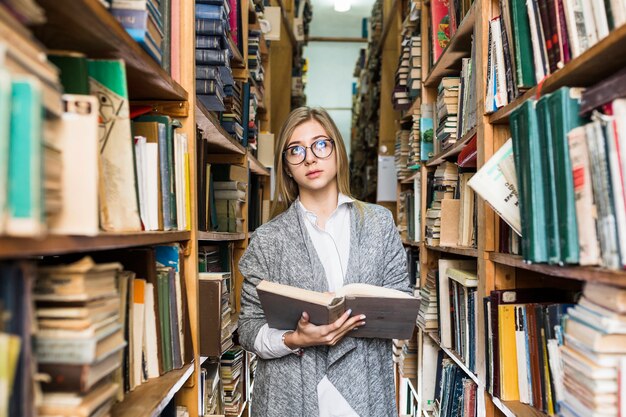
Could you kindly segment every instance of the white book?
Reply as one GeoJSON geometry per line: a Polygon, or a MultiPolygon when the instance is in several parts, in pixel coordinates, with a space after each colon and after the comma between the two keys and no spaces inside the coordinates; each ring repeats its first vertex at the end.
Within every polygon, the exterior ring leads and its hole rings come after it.
{"type": "Polygon", "coordinates": [[[563,4],[565,13],[569,41],[573,59],[581,54],[590,47],[587,35],[587,30],[585,26],[585,21],[583,13],[582,4],[583,0],[563,0],[563,4]]]}
{"type": "MultiPolygon", "coordinates": [[[[619,153],[625,147],[624,143],[620,143],[619,135],[617,131],[616,119],[613,115],[608,122],[606,130],[606,139],[608,151],[607,156],[610,175],[610,179],[617,230],[618,247],[621,266],[626,266],[626,190],[624,181],[626,173],[623,169],[626,157],[626,155],[619,153]]],[[[626,137],[622,136],[620,142],[626,142],[626,137]]]]}
{"type": "Polygon", "coordinates": [[[607,15],[605,7],[604,0],[592,0],[587,3],[590,3],[593,10],[593,16],[597,34],[598,42],[609,35],[609,27],[607,15]]]}
{"type": "Polygon", "coordinates": [[[491,206],[505,222],[511,226],[516,233],[521,236],[521,222],[518,198],[518,191],[517,178],[515,174],[515,165],[513,156],[512,139],[509,139],[484,165],[468,182],[469,186],[479,195],[488,202],[491,206]]]}
{"type": "Polygon", "coordinates": [[[594,12],[591,4],[593,0],[583,0],[582,5],[583,17],[585,24],[586,33],[588,41],[588,47],[590,48],[595,45],[598,41],[598,34],[595,20],[594,16],[594,12]]]}
{"type": "Polygon", "coordinates": [[[158,143],[146,143],[146,149],[145,168],[146,172],[145,176],[147,181],[146,191],[147,199],[147,216],[149,220],[149,227],[147,230],[159,230],[159,174],[158,143]]]}
{"type": "Polygon", "coordinates": [[[142,361],[143,351],[143,342],[145,315],[145,289],[146,281],[142,279],[134,279],[133,283],[134,287],[134,293],[132,307],[133,324],[129,331],[132,332],[132,341],[129,354],[132,358],[132,366],[130,370],[130,389],[132,390],[138,386],[143,382],[143,365],[142,361]]]}
{"type": "Polygon", "coordinates": [[[174,158],[175,180],[176,213],[177,217],[177,230],[185,230],[184,219],[184,203],[183,199],[184,195],[183,188],[183,181],[182,177],[183,171],[182,167],[183,163],[182,148],[181,139],[179,134],[175,132],[174,135],[174,158]]]}
{"type": "MultiPolygon", "coordinates": [[[[422,373],[422,381],[436,381],[439,348],[431,338],[427,336],[423,336],[422,351],[422,363],[420,368],[422,373]]],[[[421,402],[425,411],[432,411],[435,404],[435,383],[424,383],[421,387],[421,402]]]]}
{"type": "Polygon", "coordinates": [[[506,77],[502,39],[500,15],[498,17],[491,20],[490,24],[492,31],[492,39],[494,44],[495,56],[491,58],[495,60],[495,69],[496,91],[495,99],[497,108],[503,107],[508,104],[508,98],[506,84],[506,77]]]}
{"type": "Polygon", "coordinates": [[[545,44],[542,32],[542,26],[540,22],[534,6],[535,1],[529,0],[526,2],[530,28],[531,40],[533,52],[533,59],[536,79],[538,83],[549,73],[546,69],[546,65],[545,56],[548,54],[544,54],[545,44]]]}
{"type": "Polygon", "coordinates": [[[615,28],[619,28],[621,26],[626,23],[626,2],[623,0],[610,0],[611,8],[611,12],[613,16],[614,26],[615,28]]]}
{"type": "Polygon", "coordinates": [[[146,149],[147,139],[143,136],[134,136],[135,158],[135,164],[137,176],[137,186],[139,198],[139,204],[140,216],[145,230],[150,230],[149,226],[149,221],[146,202],[147,182],[145,167],[146,149]]]}
{"type": "Polygon", "coordinates": [[[476,260],[462,260],[440,259],[438,264],[439,284],[439,303],[441,346],[447,348],[452,348],[452,327],[450,317],[450,302],[449,281],[447,272],[449,268],[468,270],[476,270],[476,260]]]}
{"type": "Polygon", "coordinates": [[[154,292],[154,285],[151,283],[145,283],[145,319],[143,346],[143,352],[146,362],[147,378],[150,379],[160,377],[159,368],[158,351],[157,347],[160,342],[157,338],[156,319],[154,292]]]}
{"type": "Polygon", "coordinates": [[[523,318],[523,312],[524,306],[515,306],[515,326],[516,346],[518,370],[518,389],[521,403],[531,404],[531,394],[529,384],[529,369],[527,359],[528,354],[526,342],[527,332],[525,326],[525,322],[523,318]]]}

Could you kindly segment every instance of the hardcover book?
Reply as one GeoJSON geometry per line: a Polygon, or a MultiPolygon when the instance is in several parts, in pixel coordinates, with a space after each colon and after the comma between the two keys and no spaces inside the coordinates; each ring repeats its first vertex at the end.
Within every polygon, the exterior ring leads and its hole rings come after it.
{"type": "Polygon", "coordinates": [[[256,288],[269,326],[278,329],[295,329],[303,312],[307,312],[311,323],[318,325],[331,324],[348,310],[352,310],[352,316],[363,314],[366,316],[366,325],[351,332],[351,337],[402,339],[411,338],[419,309],[420,301],[412,296],[396,290],[365,284],[348,284],[333,294],[317,292],[263,280],[256,288]]]}

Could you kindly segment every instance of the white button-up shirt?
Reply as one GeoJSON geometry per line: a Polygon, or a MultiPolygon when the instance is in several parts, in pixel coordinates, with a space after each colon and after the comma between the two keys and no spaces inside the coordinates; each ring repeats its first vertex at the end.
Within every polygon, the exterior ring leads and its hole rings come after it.
{"type": "MultiPolygon", "coordinates": [[[[306,227],[318,256],[324,268],[328,284],[328,291],[333,292],[343,287],[344,279],[346,274],[350,249],[350,230],[351,224],[349,204],[354,201],[343,194],[339,194],[337,207],[328,219],[324,230],[317,225],[317,216],[312,212],[306,209],[298,199],[296,203],[304,215],[306,227]]],[[[320,417],[359,417],[346,400],[330,381],[325,376],[318,384],[317,389],[320,417]]],[[[254,347],[257,354],[264,359],[272,359],[282,357],[293,353],[283,342],[282,337],[285,332],[292,329],[282,330],[270,328],[266,323],[260,330],[256,338],[254,347]]]]}

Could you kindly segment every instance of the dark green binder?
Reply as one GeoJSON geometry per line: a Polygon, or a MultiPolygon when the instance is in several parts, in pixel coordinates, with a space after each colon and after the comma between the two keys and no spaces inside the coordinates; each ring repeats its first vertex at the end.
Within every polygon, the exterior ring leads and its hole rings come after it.
{"type": "Polygon", "coordinates": [[[541,151],[539,141],[539,135],[534,100],[527,100],[512,112],[510,119],[514,148],[514,152],[519,152],[519,157],[516,157],[516,165],[520,190],[520,211],[522,215],[522,246],[523,256],[526,261],[534,263],[545,263],[548,259],[545,206],[545,201],[541,182],[545,176],[541,161],[541,151]]]}
{"type": "Polygon", "coordinates": [[[553,142],[557,206],[559,210],[559,228],[561,255],[563,263],[575,264],[579,262],[579,244],[573,179],[567,134],[573,129],[584,124],[584,119],[579,117],[580,101],[580,90],[564,87],[551,94],[548,100],[552,122],[551,126],[553,142]]]}
{"type": "Polygon", "coordinates": [[[536,110],[539,132],[539,138],[542,168],[545,175],[542,182],[542,188],[544,196],[546,219],[546,228],[548,240],[548,262],[551,264],[559,264],[561,261],[561,256],[559,234],[559,211],[557,201],[557,189],[559,185],[555,173],[555,163],[552,130],[553,121],[552,121],[548,102],[549,94],[539,99],[536,104],[536,110]]]}

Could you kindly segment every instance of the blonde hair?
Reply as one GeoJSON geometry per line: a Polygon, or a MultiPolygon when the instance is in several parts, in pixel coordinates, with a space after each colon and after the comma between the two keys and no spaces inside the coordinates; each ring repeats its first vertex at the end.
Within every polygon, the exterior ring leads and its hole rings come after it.
{"type": "Polygon", "coordinates": [[[283,153],[296,128],[306,122],[313,120],[318,122],[324,129],[329,137],[334,140],[335,150],[335,156],[337,163],[337,178],[338,192],[350,197],[349,166],[346,148],[340,133],[330,115],[322,108],[299,107],[289,114],[279,133],[275,151],[276,192],[271,213],[271,219],[285,211],[295,201],[299,194],[298,186],[294,179],[289,176],[286,164],[283,159],[283,153]]]}

